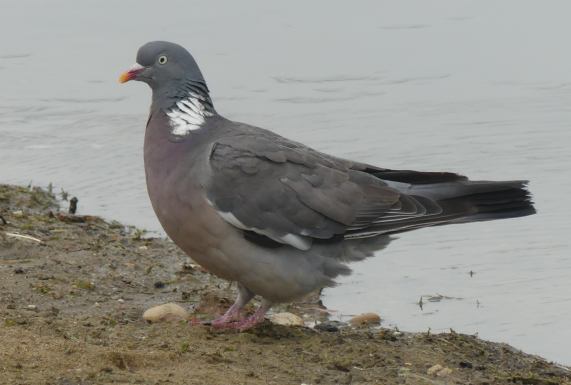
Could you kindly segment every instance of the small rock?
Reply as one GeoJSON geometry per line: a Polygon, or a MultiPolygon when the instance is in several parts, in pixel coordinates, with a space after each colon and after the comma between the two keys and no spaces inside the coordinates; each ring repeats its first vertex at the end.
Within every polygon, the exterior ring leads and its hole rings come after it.
{"type": "Polygon", "coordinates": [[[22,210],[15,210],[17,211],[13,211],[12,214],[13,215],[16,217],[23,217],[24,214],[22,210]]]}
{"type": "Polygon", "coordinates": [[[165,287],[165,283],[161,281],[156,281],[154,284],[154,288],[158,289],[163,288],[165,287]]]}
{"type": "Polygon", "coordinates": [[[444,368],[441,365],[437,364],[428,369],[427,372],[428,375],[437,375],[435,374],[444,368]]]}
{"type": "Polygon", "coordinates": [[[443,366],[439,364],[437,364],[427,369],[427,374],[432,376],[443,377],[447,376],[452,373],[452,369],[443,366]]]}
{"type": "Polygon", "coordinates": [[[462,368],[472,369],[473,368],[473,364],[470,362],[466,361],[462,361],[460,362],[459,363],[459,367],[462,368]]]}
{"type": "Polygon", "coordinates": [[[366,313],[355,316],[350,321],[350,322],[352,326],[357,327],[371,325],[376,325],[380,324],[381,320],[380,316],[378,314],[374,313],[366,313]]]}
{"type": "Polygon", "coordinates": [[[339,327],[343,325],[341,322],[337,321],[326,321],[315,325],[314,329],[325,332],[337,332],[339,331],[339,327]]]}
{"type": "Polygon", "coordinates": [[[24,272],[25,272],[23,268],[19,267],[18,267],[14,269],[14,274],[24,274],[24,272]]]}
{"type": "Polygon", "coordinates": [[[34,311],[38,311],[38,307],[36,305],[30,304],[31,305],[27,305],[26,309],[29,310],[34,311]]]}
{"type": "Polygon", "coordinates": [[[270,321],[274,324],[286,326],[304,326],[304,322],[302,318],[292,313],[286,312],[282,312],[284,313],[279,313],[273,314],[268,317],[270,321]]]}
{"type": "Polygon", "coordinates": [[[396,332],[386,329],[381,329],[378,334],[381,339],[394,342],[398,340],[398,336],[394,334],[396,333],[396,332]]]}
{"type": "Polygon", "coordinates": [[[449,367],[444,367],[443,369],[436,374],[439,377],[445,377],[451,374],[452,373],[452,369],[448,368],[449,367]]]}
{"type": "Polygon", "coordinates": [[[119,303],[123,303],[126,301],[124,299],[120,298],[117,300],[119,303]]]}
{"type": "Polygon", "coordinates": [[[144,312],[143,317],[146,321],[154,323],[159,322],[169,322],[185,320],[189,319],[189,313],[183,308],[177,304],[173,303],[168,303],[162,305],[156,306],[149,309],[144,312]]]}
{"type": "Polygon", "coordinates": [[[189,263],[183,263],[181,267],[181,273],[191,273],[195,270],[195,266],[189,263]]]}

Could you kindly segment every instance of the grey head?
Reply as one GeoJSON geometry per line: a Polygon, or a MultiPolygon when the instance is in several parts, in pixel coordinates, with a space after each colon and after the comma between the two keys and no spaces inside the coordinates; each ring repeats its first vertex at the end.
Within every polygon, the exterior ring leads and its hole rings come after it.
{"type": "Polygon", "coordinates": [[[193,92],[202,98],[210,100],[208,95],[209,91],[203,76],[196,62],[190,53],[183,47],[174,43],[163,41],[153,41],[145,44],[139,48],[135,64],[129,70],[122,74],[119,80],[122,83],[132,80],[145,82],[150,86],[153,92],[153,105],[163,108],[169,108],[178,100],[188,96],[189,92],[193,92]]]}

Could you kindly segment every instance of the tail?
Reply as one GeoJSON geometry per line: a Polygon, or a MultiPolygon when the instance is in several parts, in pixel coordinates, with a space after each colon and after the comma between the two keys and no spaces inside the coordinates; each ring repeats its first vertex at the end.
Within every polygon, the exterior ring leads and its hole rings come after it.
{"type": "Polygon", "coordinates": [[[466,177],[451,173],[441,173],[386,170],[369,170],[370,173],[381,179],[391,187],[426,204],[434,203],[441,208],[439,213],[428,215],[424,218],[418,218],[406,228],[395,228],[393,232],[399,232],[421,227],[454,223],[461,223],[520,217],[534,214],[536,211],[534,207],[531,195],[527,187],[529,181],[470,181],[466,177]]]}
{"type": "Polygon", "coordinates": [[[424,189],[428,197],[432,194],[438,197],[437,201],[443,208],[445,212],[458,214],[459,218],[453,221],[454,223],[491,220],[520,217],[534,214],[536,211],[533,205],[530,192],[527,188],[528,181],[467,181],[454,185],[446,186],[438,185],[432,186],[433,191],[424,189]]]}

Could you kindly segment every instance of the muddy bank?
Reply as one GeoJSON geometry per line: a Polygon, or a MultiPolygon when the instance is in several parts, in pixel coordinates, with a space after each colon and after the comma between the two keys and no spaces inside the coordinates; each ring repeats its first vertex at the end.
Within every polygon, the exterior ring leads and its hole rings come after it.
{"type": "MultiPolygon", "coordinates": [[[[175,302],[192,312],[195,318],[209,318],[223,311],[233,300],[234,287],[202,270],[168,241],[146,237],[140,230],[91,216],[70,216],[63,212],[54,196],[42,190],[0,185],[0,384],[17,384],[284,384],[571,384],[571,371],[537,357],[524,354],[507,345],[487,342],[472,336],[451,333],[434,335],[423,333],[413,334],[378,328],[329,327],[319,329],[277,326],[268,323],[257,329],[243,333],[214,331],[207,326],[190,326],[185,322],[149,324],[142,319],[143,312],[151,306],[168,302],[175,302]]],[[[324,321],[326,314],[315,297],[281,309],[303,316],[308,324],[324,321]]]]}

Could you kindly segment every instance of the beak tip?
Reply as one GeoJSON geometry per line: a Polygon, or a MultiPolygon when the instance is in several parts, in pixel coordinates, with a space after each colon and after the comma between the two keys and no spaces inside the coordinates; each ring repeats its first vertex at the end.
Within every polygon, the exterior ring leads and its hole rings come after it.
{"type": "Polygon", "coordinates": [[[121,74],[118,80],[120,84],[127,82],[131,80],[137,80],[137,76],[146,68],[141,65],[137,63],[136,63],[127,71],[121,74]]]}
{"type": "Polygon", "coordinates": [[[121,74],[118,80],[119,83],[121,84],[125,83],[131,79],[131,78],[128,72],[125,72],[121,74]]]}

